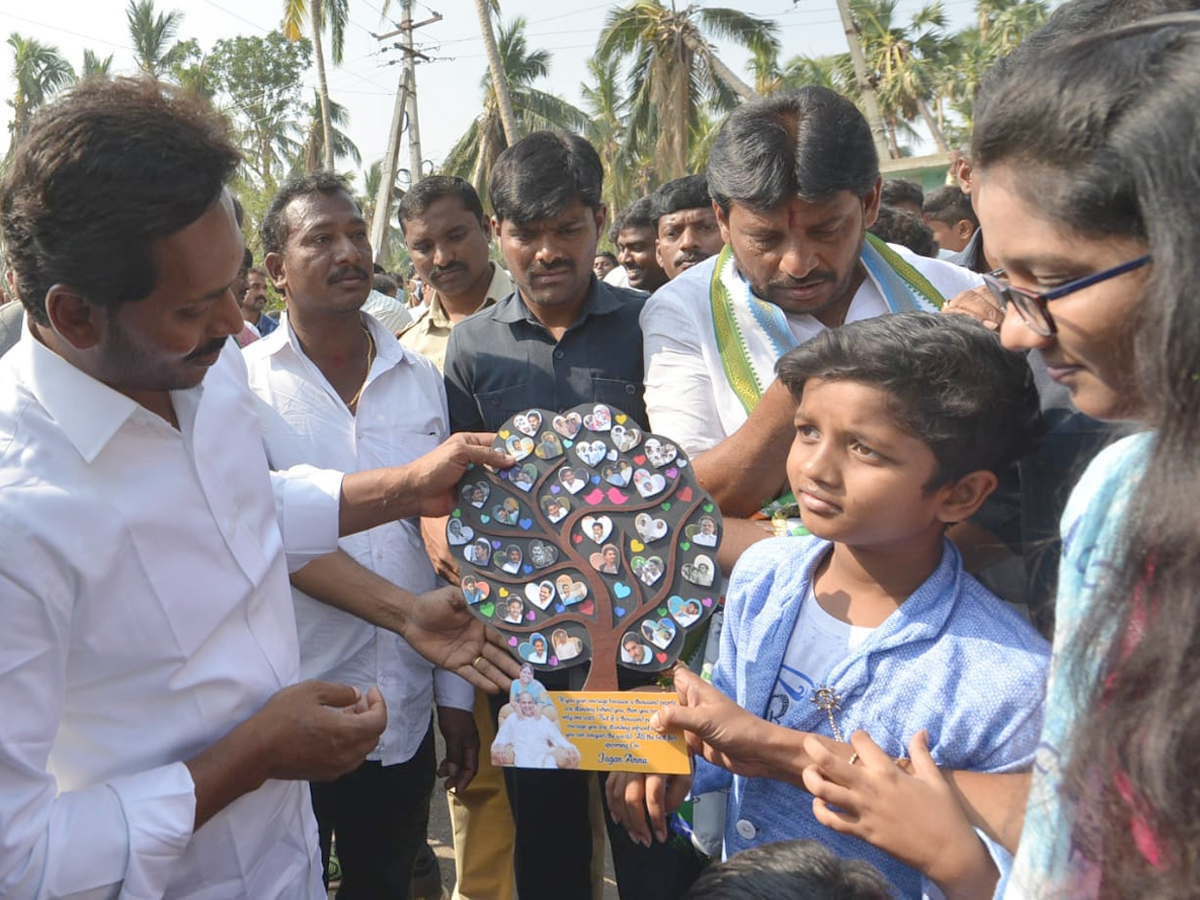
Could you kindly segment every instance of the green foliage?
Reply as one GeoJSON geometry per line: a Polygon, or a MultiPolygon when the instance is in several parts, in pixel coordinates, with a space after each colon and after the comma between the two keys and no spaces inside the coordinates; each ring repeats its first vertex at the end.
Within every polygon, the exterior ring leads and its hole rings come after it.
{"type": "Polygon", "coordinates": [[[25,38],[14,32],[9,37],[7,41],[14,54],[12,76],[15,87],[13,95],[7,102],[14,112],[10,130],[12,137],[9,151],[28,130],[32,114],[58,91],[76,80],[74,70],[55,46],[45,44],[33,38],[25,38]]]}
{"type": "MultiPolygon", "coordinates": [[[[525,34],[526,20],[518,17],[499,30],[497,41],[502,66],[506,74],[519,131],[522,135],[541,130],[562,130],[584,133],[591,121],[584,112],[551,93],[533,87],[533,83],[549,74],[550,54],[545,50],[529,50],[525,34]]],[[[486,201],[486,184],[494,161],[508,145],[502,128],[498,103],[490,74],[485,72],[481,79],[483,91],[483,111],[450,151],[442,167],[443,174],[457,175],[471,181],[486,201]]]]}
{"type": "Polygon", "coordinates": [[[183,13],[177,10],[156,14],[153,0],[130,0],[126,9],[127,24],[132,43],[135,60],[142,71],[154,77],[158,77],[168,72],[179,57],[180,45],[171,43],[183,20],[183,13]]]}
{"type": "Polygon", "coordinates": [[[239,138],[245,156],[243,168],[245,177],[256,185],[271,192],[292,167],[292,161],[300,154],[309,119],[300,97],[300,79],[310,64],[312,49],[307,39],[289,41],[276,31],[264,37],[237,37],[218,41],[205,61],[206,76],[221,109],[230,119],[239,138]]]}

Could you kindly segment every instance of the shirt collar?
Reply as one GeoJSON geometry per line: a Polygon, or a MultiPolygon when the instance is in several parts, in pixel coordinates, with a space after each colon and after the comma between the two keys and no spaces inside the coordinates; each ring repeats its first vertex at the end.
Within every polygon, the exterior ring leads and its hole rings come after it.
{"type": "MultiPolygon", "coordinates": [[[[404,363],[413,363],[413,351],[406,350],[395,337],[373,315],[361,313],[361,320],[370,333],[375,345],[375,361],[372,366],[373,371],[377,364],[389,369],[404,363]]],[[[307,359],[290,323],[286,309],[281,315],[278,328],[260,341],[268,356],[274,356],[285,349],[299,358],[307,359]]]]}
{"type": "MultiPolygon", "coordinates": [[[[593,274],[590,279],[589,286],[585,300],[578,317],[571,327],[576,327],[589,317],[607,314],[622,308],[622,301],[615,291],[599,281],[593,274]]],[[[499,322],[510,323],[526,321],[541,327],[541,323],[535,318],[519,295],[519,290],[514,286],[513,292],[499,303],[494,319],[499,322]]]]}
{"type": "MultiPolygon", "coordinates": [[[[514,287],[508,274],[502,267],[492,263],[488,263],[492,268],[492,275],[483,301],[475,312],[486,308],[502,300],[514,291],[514,287]]],[[[439,293],[434,292],[423,315],[428,321],[431,327],[446,329],[453,327],[442,303],[439,293]]]]}
{"type": "Polygon", "coordinates": [[[41,343],[27,327],[12,352],[18,357],[18,366],[29,389],[87,463],[91,464],[124,423],[141,408],[136,401],[99,381],[41,343]]]}

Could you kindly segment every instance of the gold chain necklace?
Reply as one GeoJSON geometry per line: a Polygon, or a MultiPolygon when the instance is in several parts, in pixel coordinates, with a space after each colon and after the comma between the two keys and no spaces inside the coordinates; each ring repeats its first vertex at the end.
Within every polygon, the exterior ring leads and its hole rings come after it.
{"type": "Polygon", "coordinates": [[[369,330],[364,325],[363,332],[368,342],[366,362],[366,370],[363,380],[355,394],[350,400],[346,401],[346,405],[352,412],[356,411],[356,407],[368,380],[375,356],[376,348],[375,343],[369,330]]]}

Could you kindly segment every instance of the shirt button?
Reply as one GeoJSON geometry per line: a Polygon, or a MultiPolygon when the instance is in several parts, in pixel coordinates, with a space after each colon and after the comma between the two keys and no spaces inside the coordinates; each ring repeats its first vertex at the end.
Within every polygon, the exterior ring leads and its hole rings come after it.
{"type": "Polygon", "coordinates": [[[636,386],[633,384],[626,384],[625,388],[625,392],[630,395],[633,395],[636,391],[636,386]]]}
{"type": "Polygon", "coordinates": [[[558,360],[562,360],[565,356],[565,352],[560,349],[556,349],[553,354],[554,358],[558,360]]]}
{"type": "Polygon", "coordinates": [[[756,829],[751,822],[745,819],[742,819],[737,822],[735,827],[737,832],[740,837],[748,841],[754,839],[757,833],[756,829]]]}

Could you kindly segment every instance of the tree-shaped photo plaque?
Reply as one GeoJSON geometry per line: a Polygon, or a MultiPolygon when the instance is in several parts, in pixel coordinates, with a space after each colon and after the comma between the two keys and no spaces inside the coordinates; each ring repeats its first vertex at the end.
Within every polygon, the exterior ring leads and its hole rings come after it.
{"type": "Polygon", "coordinates": [[[713,500],[699,488],[685,454],[669,439],[644,432],[623,413],[603,404],[587,404],[561,414],[533,408],[510,418],[499,431],[495,446],[516,458],[516,466],[498,473],[476,467],[469,471],[460,486],[461,502],[448,519],[447,540],[462,560],[462,590],[473,612],[508,636],[515,657],[542,672],[592,662],[584,690],[616,690],[618,667],[644,672],[666,671],[678,659],[688,633],[701,627],[712,613],[723,585],[715,557],[723,525],[713,500]]]}
{"type": "Polygon", "coordinates": [[[605,404],[585,404],[561,413],[533,408],[509,418],[497,433],[495,447],[516,458],[515,466],[497,473],[478,466],[469,470],[460,485],[460,503],[448,520],[446,538],[461,562],[463,594],[473,612],[505,635],[515,657],[538,673],[591,663],[584,691],[616,691],[618,669],[657,674],[670,668],[682,654],[687,636],[703,626],[716,607],[723,587],[716,556],[723,521],[714,501],[700,489],[685,454],[669,438],[646,433],[622,412],[605,404]]]}

